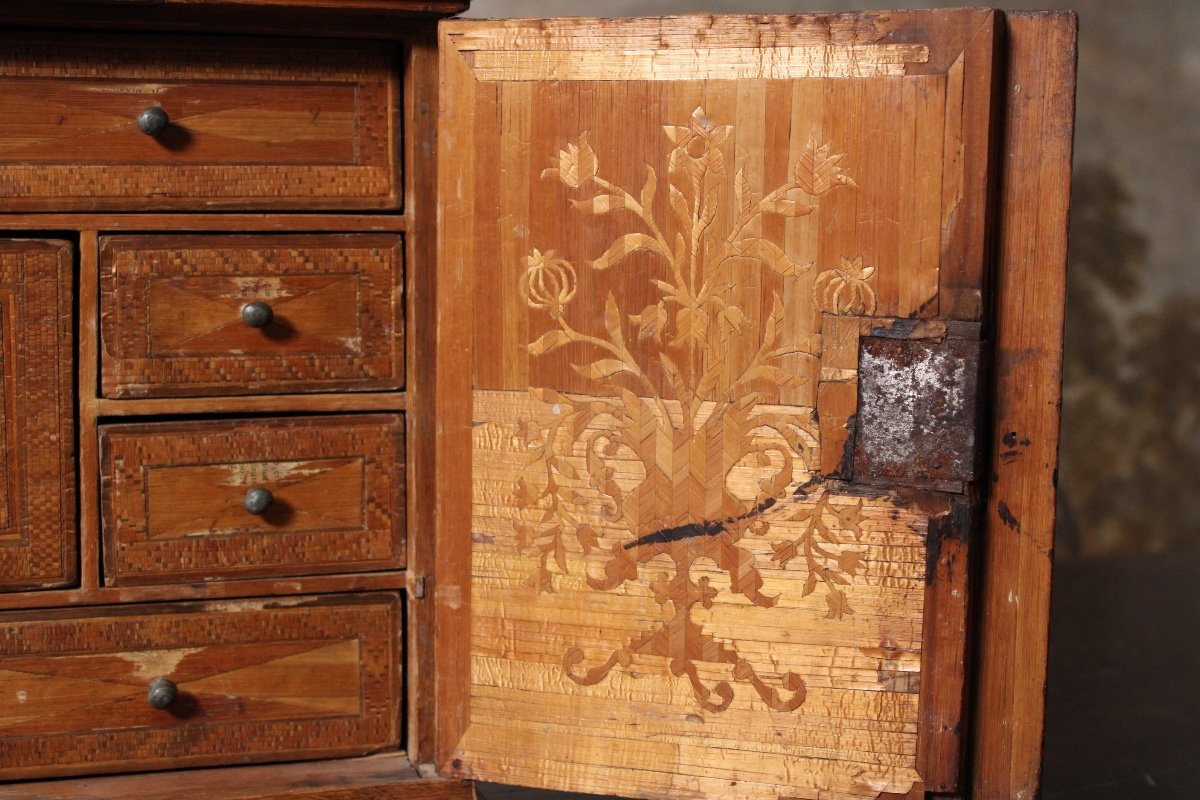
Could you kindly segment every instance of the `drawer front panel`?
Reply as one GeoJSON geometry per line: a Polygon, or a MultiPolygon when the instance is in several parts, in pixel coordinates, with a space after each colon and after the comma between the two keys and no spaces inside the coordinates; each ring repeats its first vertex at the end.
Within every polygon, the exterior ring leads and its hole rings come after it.
{"type": "Polygon", "coordinates": [[[358,754],[398,744],[399,602],[395,595],[379,594],[320,599],[304,598],[94,609],[0,615],[0,731],[0,779],[20,778],[358,754]],[[165,677],[177,694],[166,708],[153,708],[148,701],[150,683],[165,677]]]}
{"type": "Polygon", "coordinates": [[[394,49],[382,44],[227,39],[213,42],[163,35],[140,37],[55,36],[6,39],[0,49],[0,198],[6,208],[23,210],[271,207],[316,208],[392,208],[398,205],[396,152],[398,101],[394,49]],[[150,135],[139,129],[139,115],[152,107],[165,111],[167,124],[150,135]]]}
{"type": "Polygon", "coordinates": [[[400,389],[404,386],[403,265],[401,238],[394,235],[355,234],[336,236],[108,236],[101,241],[102,389],[107,397],[203,396],[257,393],[400,389]],[[257,319],[249,315],[252,304],[270,316],[257,319]]]}
{"type": "Polygon", "coordinates": [[[115,425],[101,428],[101,474],[105,580],[110,586],[208,579],[346,572],[402,568],[405,563],[405,480],[404,425],[401,414],[287,419],[115,425]]]}
{"type": "Polygon", "coordinates": [[[0,242],[0,591],[69,585],[76,579],[75,492],[73,436],[71,283],[73,249],[65,242],[15,240],[0,242]]]}

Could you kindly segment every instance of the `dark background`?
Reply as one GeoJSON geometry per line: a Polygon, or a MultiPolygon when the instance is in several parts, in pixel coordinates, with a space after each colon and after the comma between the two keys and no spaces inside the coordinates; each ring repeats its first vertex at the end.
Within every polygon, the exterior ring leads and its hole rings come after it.
{"type": "MultiPolygon", "coordinates": [[[[1196,298],[1200,266],[1200,5],[1196,0],[1048,0],[1000,5],[1011,9],[1072,8],[1080,14],[1079,74],[1055,584],[1052,614],[1043,799],[1108,800],[1200,797],[1200,646],[1200,493],[1193,490],[1200,467],[1200,322],[1196,298]]],[[[895,2],[736,0],[475,0],[470,16],[639,16],[712,11],[736,13],[856,10],[898,6],[895,2]]],[[[485,786],[480,795],[487,800],[567,797],[485,786]]],[[[964,4],[921,0],[922,7],[964,4]]],[[[620,774],[613,774],[613,793],[620,793],[620,774]]]]}

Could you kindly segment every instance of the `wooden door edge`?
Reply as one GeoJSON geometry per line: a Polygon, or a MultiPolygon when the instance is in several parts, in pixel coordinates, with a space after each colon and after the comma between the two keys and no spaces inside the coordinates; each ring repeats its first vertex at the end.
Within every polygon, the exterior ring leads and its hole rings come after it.
{"type": "Polygon", "coordinates": [[[1008,72],[1005,88],[1005,132],[997,226],[995,389],[990,495],[985,513],[974,696],[970,796],[979,800],[1035,800],[1040,783],[1055,505],[1068,215],[1073,126],[1077,23],[1074,12],[1010,12],[1006,13],[1008,72]]]}

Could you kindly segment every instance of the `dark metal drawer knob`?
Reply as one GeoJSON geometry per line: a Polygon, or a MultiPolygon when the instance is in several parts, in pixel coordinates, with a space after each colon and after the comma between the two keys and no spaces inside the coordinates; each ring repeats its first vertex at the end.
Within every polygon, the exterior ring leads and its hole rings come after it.
{"type": "Polygon", "coordinates": [[[255,301],[243,305],[241,309],[241,316],[244,323],[253,328],[263,328],[270,324],[273,320],[273,311],[267,303],[259,301],[255,301]]]}
{"type": "Polygon", "coordinates": [[[259,487],[255,487],[246,492],[243,502],[243,506],[246,511],[252,514],[259,515],[265,514],[273,504],[274,498],[272,493],[267,489],[259,487]]]}
{"type": "Polygon", "coordinates": [[[147,696],[149,705],[156,709],[165,709],[169,707],[177,700],[179,693],[176,684],[166,677],[157,677],[150,683],[147,696]]]}
{"type": "Polygon", "coordinates": [[[168,115],[162,108],[156,107],[151,107],[141,112],[137,119],[138,129],[145,134],[152,136],[157,136],[163,132],[169,124],[170,120],[168,115]]]}

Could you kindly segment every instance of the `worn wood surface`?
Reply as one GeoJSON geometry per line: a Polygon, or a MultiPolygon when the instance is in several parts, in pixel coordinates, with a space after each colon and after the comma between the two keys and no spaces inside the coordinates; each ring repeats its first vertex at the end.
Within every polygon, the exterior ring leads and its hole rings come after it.
{"type": "Polygon", "coordinates": [[[0,800],[174,800],[180,796],[218,800],[473,800],[473,788],[465,782],[420,777],[404,753],[390,753],[352,759],[183,771],[145,775],[80,778],[0,787],[0,800]]]}
{"type": "Polygon", "coordinates": [[[99,317],[98,311],[99,235],[93,228],[80,231],[79,248],[79,280],[77,288],[79,316],[78,333],[77,393],[79,427],[78,440],[80,581],[76,593],[85,594],[98,589],[101,579],[99,473],[97,400],[99,395],[99,317]]]}
{"type": "MultiPolygon", "coordinates": [[[[360,573],[294,576],[283,578],[254,578],[111,587],[99,585],[100,569],[97,565],[95,579],[90,581],[90,585],[77,588],[4,593],[0,595],[0,609],[9,610],[75,607],[133,603],[228,599],[262,596],[295,596],[307,594],[325,594],[404,589],[406,582],[406,573],[400,570],[360,573]]],[[[98,534],[93,537],[98,552],[98,534]]]]}
{"type": "Polygon", "coordinates": [[[409,401],[405,392],[332,392],[295,395],[250,395],[217,397],[161,398],[116,399],[98,398],[92,403],[97,415],[107,417],[130,417],[182,413],[228,414],[235,413],[248,414],[310,412],[388,412],[403,411],[409,401]]]}
{"type": "Polygon", "coordinates": [[[397,235],[349,235],[335,236],[103,236],[100,245],[101,289],[102,389],[106,397],[139,397],[327,391],[333,389],[398,389],[404,386],[403,243],[397,235]],[[266,327],[254,328],[242,321],[242,308],[252,301],[269,305],[274,319],[266,327]]]}
{"type": "Polygon", "coordinates": [[[996,397],[991,486],[982,559],[982,607],[973,742],[973,797],[982,800],[1033,800],[1039,792],[1043,730],[1047,641],[1052,564],[1067,233],[1073,125],[1077,21],[1073,12],[1008,13],[1009,71],[1006,87],[1006,119],[998,249],[995,375],[996,397]]]}
{"type": "Polygon", "coordinates": [[[25,612],[0,615],[0,695],[11,699],[0,708],[0,777],[5,780],[96,772],[136,771],[237,761],[248,762],[363,753],[398,745],[400,604],[397,596],[380,594],[326,598],[264,599],[200,605],[111,607],[103,610],[25,612]],[[146,687],[157,677],[167,677],[178,686],[179,698],[165,710],[149,706],[146,687]]]}
{"type": "Polygon", "coordinates": [[[100,442],[105,578],[106,584],[160,583],[242,577],[363,571],[403,568],[406,558],[404,421],[400,415],[385,415],[160,423],[101,426],[100,442]],[[242,504],[251,489],[265,489],[273,495],[270,505],[262,514],[249,513],[242,504]]]}
{"type": "Polygon", "coordinates": [[[76,581],[77,562],[75,493],[72,344],[74,326],[72,321],[73,247],[63,241],[0,240],[0,591],[68,585],[76,581]]]}
{"type": "MultiPolygon", "coordinates": [[[[409,576],[407,686],[407,748],[415,762],[433,764],[437,723],[434,649],[436,608],[432,596],[438,571],[438,555],[434,533],[438,510],[436,448],[442,429],[434,402],[439,361],[439,347],[436,297],[438,292],[437,175],[438,51],[434,30],[409,42],[405,89],[406,111],[406,211],[414,220],[405,237],[409,268],[406,272],[407,312],[411,333],[407,338],[408,354],[407,402],[409,475],[409,576]]],[[[453,360],[444,368],[455,371],[453,360]]]]}
{"type": "Polygon", "coordinates": [[[397,204],[399,93],[392,46],[311,41],[217,40],[163,36],[158,39],[29,34],[4,41],[0,63],[0,112],[7,121],[0,147],[0,201],[6,210],[278,208],[394,208],[397,204]],[[161,107],[172,120],[158,136],[144,135],[137,127],[137,116],[148,107],[161,107]]]}
{"type": "MultiPolygon", "coordinates": [[[[949,641],[928,655],[951,687],[922,696],[923,628],[944,595],[926,589],[930,510],[906,496],[817,480],[825,434],[816,419],[825,316],[975,318],[982,312],[984,249],[967,241],[987,217],[995,20],[989,12],[443,24],[440,315],[445,354],[471,354],[471,407],[464,419],[462,375],[443,381],[439,553],[460,550],[437,564],[438,636],[470,636],[471,657],[439,652],[439,764],[451,774],[573,791],[605,792],[616,769],[626,792],[643,796],[862,797],[913,790],[928,767],[939,788],[958,778],[941,749],[956,738],[939,738],[939,756],[918,760],[919,739],[962,715],[961,666],[949,641]],[[458,507],[469,419],[472,517],[458,507]],[[974,317],[963,311],[962,292],[973,279],[974,317]],[[469,318],[474,344],[459,329],[469,318]]],[[[967,606],[956,598],[945,607],[946,630],[963,631],[967,606]]]]}
{"type": "Polygon", "coordinates": [[[91,230],[143,232],[165,231],[172,232],[309,232],[346,233],[401,232],[407,229],[411,218],[408,214],[360,213],[286,213],[214,212],[191,214],[178,212],[142,213],[134,211],[118,214],[99,212],[57,212],[49,210],[44,212],[17,212],[5,213],[3,220],[5,230],[91,230]]]}
{"type": "Polygon", "coordinates": [[[972,598],[977,586],[976,565],[980,521],[979,504],[971,497],[955,497],[948,501],[948,508],[930,521],[926,580],[927,588],[923,626],[922,677],[920,719],[921,731],[918,742],[918,767],[924,788],[931,792],[952,793],[964,787],[963,776],[970,716],[967,706],[971,647],[974,630],[971,620],[972,598]]]}
{"type": "MultiPolygon", "coordinates": [[[[462,323],[476,314],[474,238],[469,235],[474,211],[476,154],[473,141],[460,138],[471,129],[475,110],[474,79],[468,66],[439,35],[439,105],[437,151],[437,214],[435,354],[430,382],[436,431],[433,482],[436,571],[425,594],[433,599],[435,620],[433,642],[436,727],[434,757],[439,766],[449,762],[469,724],[470,652],[463,644],[470,641],[472,488],[471,451],[472,326],[462,323]]],[[[496,296],[480,299],[480,308],[496,296]]]]}

